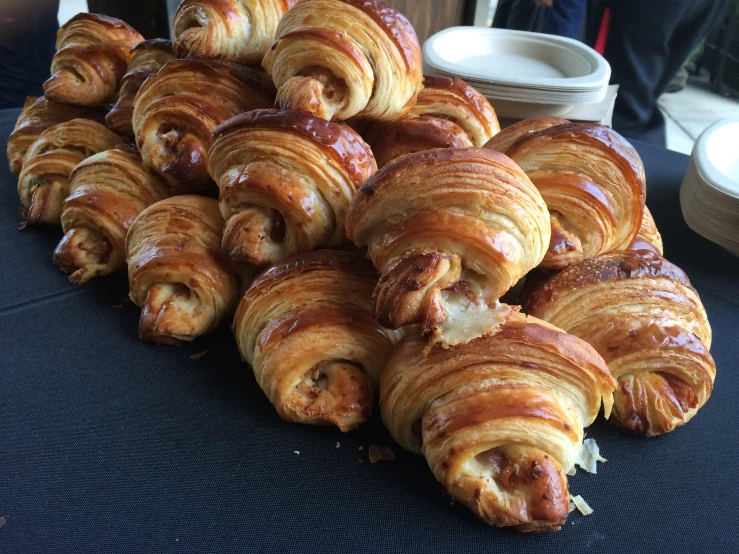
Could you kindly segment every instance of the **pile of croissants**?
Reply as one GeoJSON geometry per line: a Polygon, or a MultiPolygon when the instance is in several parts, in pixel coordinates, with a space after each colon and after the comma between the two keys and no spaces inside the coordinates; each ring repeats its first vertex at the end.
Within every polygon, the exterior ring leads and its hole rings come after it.
{"type": "Polygon", "coordinates": [[[79,14],[61,28],[44,97],[29,98],[8,141],[8,157],[28,225],[60,225],[64,234],[54,253],[55,262],[77,284],[127,268],[131,299],[141,310],[139,337],[161,345],[191,341],[230,320],[240,353],[282,419],[351,430],[369,418],[379,392],[380,415],[397,443],[423,456],[448,493],[489,524],[539,532],[559,529],[567,518],[570,498],[567,479],[582,454],[584,430],[601,411],[621,428],[645,437],[667,433],[691,419],[711,394],[716,369],[710,353],[711,331],[703,305],[684,272],[662,257],[662,240],[645,205],[646,189],[643,165],[634,147],[609,128],[551,117],[530,118],[502,131],[489,101],[462,80],[422,76],[421,51],[413,26],[399,12],[376,0],[184,0],[174,20],[175,41],[146,40],[123,21],[101,15],[79,14]]]}

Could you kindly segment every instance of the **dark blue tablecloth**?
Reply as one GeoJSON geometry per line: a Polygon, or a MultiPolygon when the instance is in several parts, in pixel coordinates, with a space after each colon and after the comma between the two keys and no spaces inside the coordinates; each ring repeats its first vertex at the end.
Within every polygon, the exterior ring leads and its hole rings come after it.
{"type": "MultiPolygon", "coordinates": [[[[560,533],[536,536],[488,527],[460,505],[452,505],[421,458],[404,452],[392,442],[377,416],[362,430],[344,435],[332,429],[283,423],[261,392],[249,368],[242,363],[227,327],[186,347],[156,347],[137,340],[138,308],[121,300],[128,294],[125,277],[104,278],[81,287],[69,284],[50,258],[61,230],[18,229],[16,179],[0,163],[0,516],[0,552],[5,554],[45,552],[84,553],[143,552],[506,552],[739,553],[739,400],[739,261],[691,232],[682,221],[677,193],[688,161],[686,156],[636,143],[647,170],[649,206],[664,237],[667,257],[685,269],[704,301],[714,332],[713,354],[718,368],[715,390],[707,404],[688,425],[666,436],[652,439],[631,438],[600,420],[586,432],[596,439],[607,462],[593,475],[580,472],[569,481],[572,493],[581,494],[596,511],[587,517],[573,513],[560,533]],[[368,464],[369,444],[392,445],[396,461],[368,464]],[[196,362],[189,357],[204,350],[211,351],[196,362]]],[[[0,112],[0,144],[4,144],[18,111],[0,112]]]]}

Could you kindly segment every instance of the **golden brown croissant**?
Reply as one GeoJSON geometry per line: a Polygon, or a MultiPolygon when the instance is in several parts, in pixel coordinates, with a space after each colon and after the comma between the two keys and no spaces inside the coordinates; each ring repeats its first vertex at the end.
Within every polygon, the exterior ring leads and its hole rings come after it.
{"type": "Polygon", "coordinates": [[[384,329],[370,316],[369,303],[377,275],[360,251],[336,250],[320,250],[294,256],[275,265],[257,277],[238,307],[233,325],[235,337],[243,359],[252,365],[258,382],[284,420],[312,424],[334,424],[344,431],[352,429],[367,419],[371,413],[381,370],[395,338],[395,332],[384,329]]]}
{"type": "Polygon", "coordinates": [[[520,137],[505,152],[517,163],[539,190],[547,205],[551,216],[552,234],[548,251],[542,263],[542,267],[559,269],[600,254],[625,249],[635,237],[641,224],[646,192],[644,171],[640,157],[631,145],[613,130],[596,124],[562,124],[520,137]]]}
{"type": "Polygon", "coordinates": [[[422,87],[421,51],[415,31],[404,15],[377,0],[300,0],[281,19],[276,33],[277,39],[263,59],[262,65],[272,77],[278,89],[277,102],[278,107],[308,112],[328,120],[345,120],[355,116],[383,120],[397,119],[407,114],[415,102],[417,94],[422,87]]]}
{"type": "Polygon", "coordinates": [[[120,90],[117,101],[105,118],[106,125],[116,132],[124,136],[130,137],[134,136],[132,121],[133,115],[133,102],[138,91],[149,75],[157,73],[166,62],[174,58],[171,41],[160,39],[153,39],[138,43],[131,50],[131,59],[127,67],[127,71],[121,81],[120,90]]]}
{"type": "Polygon", "coordinates": [[[7,147],[7,153],[11,171],[17,176],[21,171],[25,154],[30,146],[44,130],[58,123],[77,118],[91,119],[100,123],[104,122],[105,113],[102,108],[77,106],[52,102],[42,96],[37,98],[28,97],[16,123],[14,130],[8,138],[7,147]]]}
{"type": "Polygon", "coordinates": [[[629,251],[650,250],[663,256],[663,244],[661,235],[657,228],[651,213],[645,204],[643,219],[638,233],[628,248],[629,251]]]}
{"type": "Polygon", "coordinates": [[[158,174],[144,167],[138,151],[132,145],[105,151],[87,158],[76,167],[69,178],[69,195],[62,205],[61,222],[65,233],[54,253],[54,260],[70,277],[73,282],[84,283],[92,278],[125,269],[126,263],[125,239],[130,224],[144,208],[168,196],[168,187],[158,174]]]}
{"type": "Polygon", "coordinates": [[[274,40],[278,24],[283,15],[296,0],[185,0],[178,8],[174,18],[175,51],[180,58],[205,58],[218,59],[244,64],[259,63],[274,40]]]}
{"type": "Polygon", "coordinates": [[[130,49],[144,38],[139,33],[119,19],[98,14],[80,13],[68,21],[57,33],[56,52],[52,60],[51,69],[52,76],[44,83],[43,87],[46,98],[53,101],[82,105],[100,105],[112,100],[126,71],[130,56],[130,49]]]}
{"type": "Polygon", "coordinates": [[[235,260],[259,265],[278,261],[294,253],[325,247],[335,247],[347,243],[344,227],[345,212],[356,191],[377,168],[369,146],[350,128],[300,112],[284,110],[257,110],[234,117],[216,129],[208,156],[210,174],[219,186],[221,212],[227,223],[222,242],[224,252],[235,260]]]}
{"type": "Polygon", "coordinates": [[[74,168],[81,162],[94,154],[104,151],[124,142],[123,139],[99,123],[85,119],[73,119],[53,126],[43,131],[37,140],[28,148],[18,182],[18,192],[23,206],[27,209],[26,220],[28,224],[59,224],[62,204],[68,194],[68,179],[74,168]]]}
{"type": "Polygon", "coordinates": [[[448,344],[462,342],[491,331],[511,312],[504,304],[497,310],[496,301],[524,275],[539,264],[549,243],[550,224],[546,207],[539,193],[519,167],[504,155],[489,150],[476,148],[451,148],[416,153],[394,160],[367,181],[352,202],[346,220],[347,235],[359,246],[367,245],[372,260],[382,275],[373,295],[373,313],[385,327],[395,328],[414,323],[422,323],[424,332],[448,344]]]}
{"type": "Polygon", "coordinates": [[[599,355],[586,343],[536,318],[516,314],[496,333],[447,349],[436,346],[425,356],[425,340],[416,332],[406,335],[391,352],[381,377],[380,407],[382,418],[395,440],[408,450],[423,454],[436,477],[451,495],[491,525],[513,526],[520,531],[549,531],[560,529],[568,514],[569,495],[566,474],[579,459],[583,438],[583,429],[596,418],[602,402],[606,415],[610,412],[616,383],[599,355]]]}
{"type": "Polygon", "coordinates": [[[220,61],[188,60],[172,60],[144,83],[134,101],[133,126],[137,144],[145,164],[157,171],[167,180],[175,192],[206,190],[213,185],[207,171],[207,154],[211,141],[211,134],[218,125],[234,115],[247,111],[273,106],[275,90],[268,77],[260,72],[220,61]]]}
{"type": "Polygon", "coordinates": [[[466,133],[474,146],[481,147],[496,134],[501,130],[494,110],[486,98],[462,79],[445,77],[424,76],[423,89],[418,93],[417,101],[410,113],[416,115],[428,115],[452,121],[461,127],[466,133]]]}
{"type": "Polygon", "coordinates": [[[526,302],[527,312],[546,320],[587,341],[602,355],[619,384],[612,417],[618,425],[635,433],[650,436],[668,432],[688,421],[707,400],[712,390],[716,369],[710,353],[711,331],[704,308],[697,294],[681,270],[655,253],[644,251],[615,253],[587,260],[567,268],[547,281],[531,294],[526,302]]]}
{"type": "Polygon", "coordinates": [[[223,223],[216,200],[195,195],[182,195],[160,201],[143,210],[131,225],[126,240],[127,261],[131,300],[142,309],[139,325],[139,336],[144,340],[160,344],[178,344],[212,332],[225,317],[231,314],[238,299],[238,278],[230,263],[219,251],[223,223]]]}
{"type": "Polygon", "coordinates": [[[535,133],[549,128],[555,126],[570,123],[568,120],[552,116],[539,116],[520,121],[502,130],[485,143],[484,147],[493,150],[506,154],[510,146],[517,140],[529,134],[535,133]]]}

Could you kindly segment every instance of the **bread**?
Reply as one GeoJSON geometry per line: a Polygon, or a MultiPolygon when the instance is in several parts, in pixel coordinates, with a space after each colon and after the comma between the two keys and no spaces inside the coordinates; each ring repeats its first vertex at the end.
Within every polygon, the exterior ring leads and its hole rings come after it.
{"type": "Polygon", "coordinates": [[[615,253],[588,260],[567,268],[547,281],[525,299],[527,312],[560,327],[590,343],[604,358],[618,383],[612,419],[623,428],[637,434],[652,436],[668,432],[687,422],[707,400],[712,390],[716,369],[710,353],[711,331],[703,305],[685,274],[678,268],[657,254],[644,251],[615,253]]]}
{"type": "Polygon", "coordinates": [[[497,300],[524,275],[539,264],[549,243],[550,224],[546,206],[538,192],[518,166],[503,154],[480,148],[451,148],[415,153],[392,161],[367,181],[353,200],[347,215],[346,225],[348,237],[361,247],[367,245],[370,257],[382,275],[373,295],[373,312],[384,326],[395,329],[414,323],[422,324],[424,333],[448,344],[462,342],[491,331],[510,314],[510,307],[497,305],[497,300]]]}
{"type": "Polygon", "coordinates": [[[277,105],[282,108],[307,112],[328,120],[345,120],[356,116],[381,120],[393,120],[407,115],[422,85],[421,51],[416,34],[408,20],[399,12],[377,0],[303,0],[296,3],[281,20],[276,33],[277,39],[262,61],[263,66],[278,88],[277,105]]]}
{"type": "Polygon", "coordinates": [[[504,129],[495,135],[485,143],[484,147],[493,150],[506,154],[511,145],[520,138],[549,128],[555,126],[570,123],[568,120],[552,116],[539,116],[520,121],[504,129]]]}
{"type": "Polygon", "coordinates": [[[26,212],[26,223],[31,224],[46,224],[59,225],[62,204],[68,193],[68,179],[74,168],[85,159],[92,155],[123,143],[123,139],[99,123],[86,119],[73,119],[52,126],[42,132],[36,141],[28,148],[18,182],[18,194],[26,212]]]}
{"type": "Polygon", "coordinates": [[[160,39],[153,39],[141,42],[135,45],[130,52],[132,56],[128,64],[126,73],[122,79],[117,102],[106,116],[105,120],[107,126],[119,134],[129,137],[134,137],[132,121],[134,99],[138,91],[149,75],[157,73],[166,62],[174,58],[171,41],[160,39]]]}
{"type": "Polygon", "coordinates": [[[208,154],[210,174],[219,186],[221,213],[227,222],[222,244],[224,252],[235,260],[260,265],[276,262],[292,254],[324,247],[336,247],[347,243],[344,227],[345,212],[356,191],[377,169],[371,150],[351,128],[299,112],[273,109],[252,111],[232,118],[216,129],[212,146],[208,154]]]}
{"type": "Polygon", "coordinates": [[[663,244],[661,235],[658,230],[651,213],[645,204],[644,213],[641,225],[637,235],[627,249],[633,251],[646,250],[650,250],[658,254],[663,255],[663,244]]]}
{"type": "Polygon", "coordinates": [[[144,83],[134,101],[133,127],[137,144],[145,164],[152,168],[165,178],[176,193],[192,191],[206,191],[215,187],[207,172],[207,154],[211,139],[211,134],[218,125],[236,114],[259,108],[269,107],[273,104],[275,89],[263,73],[220,61],[188,60],[172,60],[144,83]]]}
{"type": "Polygon", "coordinates": [[[91,106],[104,104],[113,100],[126,70],[130,57],[130,49],[144,38],[139,33],[119,19],[98,14],[80,13],[68,21],[57,33],[56,52],[52,60],[51,69],[51,77],[43,84],[44,94],[47,99],[52,101],[91,106]]]}
{"type": "Polygon", "coordinates": [[[160,344],[177,344],[193,340],[197,337],[212,332],[224,318],[232,314],[238,298],[238,278],[232,266],[219,250],[223,223],[216,200],[195,195],[182,195],[160,201],[143,210],[130,226],[126,241],[130,299],[142,309],[139,325],[139,336],[143,340],[160,344]]]}
{"type": "Polygon", "coordinates": [[[186,0],[179,5],[174,17],[175,50],[179,58],[202,58],[219,59],[236,63],[247,64],[259,63],[274,40],[279,21],[295,0],[186,0]]]}
{"type": "Polygon", "coordinates": [[[491,525],[511,526],[520,531],[549,531],[559,529],[567,518],[569,495],[566,474],[578,460],[583,440],[583,428],[594,421],[602,403],[606,416],[610,411],[616,384],[600,356],[584,342],[536,318],[516,314],[496,333],[447,349],[436,346],[425,356],[425,340],[417,331],[407,335],[392,350],[381,377],[380,407],[383,420],[395,440],[408,450],[423,454],[437,479],[453,497],[491,525]]]}
{"type": "Polygon", "coordinates": [[[54,253],[54,259],[63,271],[70,273],[70,280],[77,283],[84,283],[95,277],[122,270],[126,267],[125,239],[130,224],[144,208],[168,196],[168,187],[158,174],[144,167],[138,152],[132,145],[108,150],[94,155],[81,162],[69,177],[69,195],[62,205],[61,224],[65,233],[54,253]]]}
{"type": "Polygon", "coordinates": [[[626,249],[635,237],[641,224],[646,193],[644,170],[640,157],[631,145],[613,130],[596,124],[562,124],[523,136],[515,141],[506,151],[507,155],[519,165],[539,190],[549,209],[552,224],[551,243],[541,267],[558,269],[604,253],[626,249]]]}
{"type": "Polygon", "coordinates": [[[284,420],[296,422],[337,426],[343,431],[348,431],[367,419],[371,414],[382,368],[390,348],[395,340],[395,333],[384,329],[372,318],[369,308],[370,298],[377,276],[360,251],[338,250],[321,250],[294,256],[271,267],[256,278],[239,305],[233,323],[234,334],[243,359],[253,367],[257,381],[284,420]]]}
{"type": "Polygon", "coordinates": [[[16,176],[20,174],[26,152],[30,146],[44,130],[58,123],[77,118],[84,118],[103,123],[105,115],[103,108],[77,106],[47,101],[45,97],[40,97],[28,97],[18,118],[14,129],[8,138],[7,145],[7,153],[11,172],[16,176]]]}
{"type": "Polygon", "coordinates": [[[424,76],[423,89],[419,92],[416,103],[411,110],[412,114],[418,116],[426,115],[446,119],[457,124],[466,132],[473,146],[481,147],[496,134],[501,130],[495,112],[490,104],[484,96],[460,78],[424,76]]]}

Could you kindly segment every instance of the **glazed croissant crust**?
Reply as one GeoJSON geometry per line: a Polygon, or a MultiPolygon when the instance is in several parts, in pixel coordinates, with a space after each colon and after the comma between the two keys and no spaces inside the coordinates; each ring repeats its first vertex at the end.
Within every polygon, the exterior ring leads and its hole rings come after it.
{"type": "Polygon", "coordinates": [[[259,63],[274,40],[279,21],[295,0],[185,0],[178,8],[174,18],[175,50],[179,58],[210,58],[245,64],[259,63]]]}
{"type": "Polygon", "coordinates": [[[157,73],[166,62],[174,58],[171,41],[160,39],[153,39],[138,43],[131,49],[131,58],[128,64],[126,73],[122,78],[117,102],[106,116],[105,121],[107,126],[116,132],[127,137],[134,137],[132,120],[134,99],[138,91],[149,75],[157,73]]]}
{"type": "Polygon", "coordinates": [[[100,276],[124,269],[126,265],[125,239],[129,227],[135,218],[144,208],[168,196],[168,187],[159,175],[143,166],[139,153],[132,146],[127,148],[114,148],[89,157],[76,167],[69,178],[69,195],[62,205],[61,222],[65,234],[54,252],[54,260],[70,277],[73,282],[84,283],[96,276],[100,276]]]}
{"type": "Polygon", "coordinates": [[[56,124],[76,118],[84,118],[103,123],[105,115],[103,108],[78,106],[48,101],[45,96],[35,98],[28,97],[19,116],[14,129],[8,139],[7,146],[7,154],[11,170],[16,176],[20,174],[23,164],[23,160],[28,149],[44,130],[56,124]]]}
{"type": "Polygon", "coordinates": [[[629,246],[628,250],[634,251],[645,250],[650,250],[658,254],[663,255],[663,244],[661,235],[656,225],[652,215],[645,204],[642,221],[637,235],[629,246]]]}
{"type": "Polygon", "coordinates": [[[212,332],[225,317],[231,314],[238,299],[238,278],[231,265],[219,250],[223,223],[216,200],[195,195],[183,195],[166,199],[151,205],[139,214],[130,227],[126,240],[126,247],[131,301],[143,309],[139,324],[139,337],[147,341],[162,344],[178,344],[212,332]]]}
{"type": "Polygon", "coordinates": [[[491,525],[512,526],[521,531],[547,531],[559,529],[567,517],[569,496],[566,474],[578,460],[583,440],[583,428],[594,421],[602,403],[606,414],[610,411],[615,383],[599,355],[586,343],[536,318],[516,314],[505,323],[498,332],[448,349],[435,347],[425,356],[425,341],[418,332],[409,333],[392,350],[381,377],[380,407],[382,418],[395,440],[408,450],[423,454],[436,477],[451,495],[491,525]]]}
{"type": "Polygon", "coordinates": [[[56,47],[57,51],[52,60],[51,69],[52,76],[44,83],[43,87],[46,98],[53,101],[82,105],[100,105],[113,100],[130,58],[130,49],[144,38],[139,33],[119,19],[96,14],[79,13],[58,30],[56,47]]]}
{"type": "Polygon", "coordinates": [[[451,344],[490,332],[511,312],[506,306],[497,311],[496,301],[524,275],[539,264],[549,243],[550,224],[546,206],[538,192],[518,166],[502,154],[479,148],[450,148],[416,153],[394,160],[369,179],[352,202],[347,217],[347,235],[359,246],[367,245],[372,260],[382,275],[373,295],[373,312],[384,326],[396,329],[412,323],[422,323],[424,332],[451,344]]]}
{"type": "Polygon", "coordinates": [[[69,176],[77,165],[88,157],[122,143],[123,139],[99,123],[85,119],[73,119],[50,127],[43,132],[27,151],[18,183],[18,192],[22,203],[26,210],[26,223],[31,224],[59,224],[62,204],[69,192],[68,185],[69,176]]]}
{"type": "Polygon", "coordinates": [[[282,108],[304,111],[328,120],[345,120],[356,116],[382,120],[397,119],[407,114],[422,86],[421,51],[416,34],[408,20],[399,12],[377,0],[302,0],[294,5],[281,20],[276,33],[277,39],[262,61],[263,66],[278,88],[277,105],[282,108]]]}
{"type": "Polygon", "coordinates": [[[369,301],[376,279],[373,269],[359,251],[337,250],[320,250],[294,256],[270,268],[258,277],[246,293],[237,310],[233,325],[235,337],[243,359],[253,366],[256,379],[284,420],[312,424],[332,424],[347,432],[367,419],[371,413],[382,367],[395,338],[395,333],[384,329],[370,316],[369,301]]]}
{"type": "Polygon", "coordinates": [[[637,252],[614,253],[587,260],[563,270],[535,290],[526,301],[526,312],[546,320],[587,341],[603,356],[618,384],[612,418],[618,425],[637,434],[652,436],[670,431],[688,421],[707,400],[712,390],[716,369],[709,351],[712,336],[705,310],[697,294],[681,270],[657,254],[645,250],[637,252]]]}
{"type": "Polygon", "coordinates": [[[486,142],[484,147],[493,150],[506,154],[511,145],[518,139],[528,135],[534,133],[559,125],[570,123],[568,120],[552,116],[539,116],[520,121],[502,130],[486,142]]]}
{"type": "Polygon", "coordinates": [[[344,226],[345,213],[355,192],[377,168],[371,150],[351,128],[299,112],[284,110],[257,110],[234,117],[216,129],[213,144],[208,154],[210,174],[220,188],[221,213],[227,222],[222,244],[225,253],[237,261],[260,265],[275,262],[297,252],[339,246],[347,242],[344,226]]]}
{"type": "Polygon", "coordinates": [[[172,60],[144,83],[134,101],[133,127],[137,144],[145,164],[162,175],[176,193],[207,190],[213,184],[207,172],[207,155],[212,133],[218,125],[234,115],[259,108],[270,107],[274,101],[274,88],[264,73],[220,61],[186,60],[172,60]]]}

